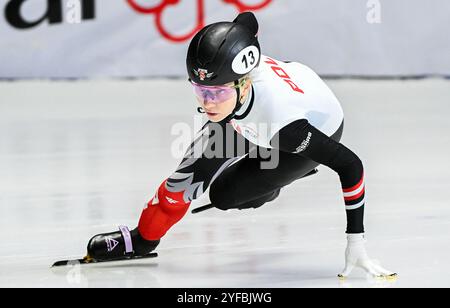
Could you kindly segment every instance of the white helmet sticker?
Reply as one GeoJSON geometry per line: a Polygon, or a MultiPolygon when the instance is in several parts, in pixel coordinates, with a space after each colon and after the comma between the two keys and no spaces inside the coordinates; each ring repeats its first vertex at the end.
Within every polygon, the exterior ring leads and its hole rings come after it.
{"type": "Polygon", "coordinates": [[[255,68],[258,63],[260,58],[260,54],[258,48],[255,46],[249,46],[241,51],[235,58],[232,63],[232,70],[237,74],[243,75],[248,73],[255,68]]]}

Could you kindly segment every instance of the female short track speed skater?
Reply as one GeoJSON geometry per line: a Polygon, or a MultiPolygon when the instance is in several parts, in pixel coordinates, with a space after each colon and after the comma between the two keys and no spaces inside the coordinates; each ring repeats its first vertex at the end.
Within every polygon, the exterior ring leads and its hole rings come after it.
{"type": "Polygon", "coordinates": [[[364,229],[363,222],[365,199],[365,188],[363,164],[356,154],[339,142],[343,131],[343,112],[339,102],[332,92],[313,70],[299,63],[281,61],[261,54],[258,38],[258,22],[252,13],[241,13],[233,22],[220,22],[206,26],[192,39],[187,54],[187,72],[200,108],[209,119],[191,145],[178,168],[161,185],[142,213],[138,227],[131,231],[123,226],[119,231],[93,236],[88,245],[88,255],[91,260],[105,261],[146,256],[155,249],[166,232],[185,215],[191,202],[199,197],[209,188],[209,196],[212,206],[222,210],[257,208],[277,198],[281,188],[299,179],[316,172],[316,167],[321,164],[331,168],[339,175],[347,217],[347,248],[345,254],[345,267],[339,276],[347,277],[354,267],[359,267],[375,277],[396,277],[394,273],[383,268],[368,258],[364,244],[364,229]],[[245,141],[242,153],[238,153],[235,146],[240,139],[245,141]],[[218,146],[217,140],[223,140],[222,147],[218,146]],[[236,139],[226,137],[233,133],[236,139]]]}

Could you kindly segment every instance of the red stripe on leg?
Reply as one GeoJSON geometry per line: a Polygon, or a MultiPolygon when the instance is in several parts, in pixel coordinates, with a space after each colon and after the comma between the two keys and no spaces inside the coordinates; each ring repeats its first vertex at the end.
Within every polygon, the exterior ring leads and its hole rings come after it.
{"type": "Polygon", "coordinates": [[[347,188],[343,189],[344,194],[345,193],[353,191],[359,188],[363,182],[364,180],[364,173],[363,173],[359,182],[355,185],[349,188],[347,188]]]}
{"type": "Polygon", "coordinates": [[[355,200],[361,197],[365,192],[365,188],[363,188],[359,193],[353,196],[348,197],[344,197],[345,202],[346,201],[350,201],[355,200]]]}

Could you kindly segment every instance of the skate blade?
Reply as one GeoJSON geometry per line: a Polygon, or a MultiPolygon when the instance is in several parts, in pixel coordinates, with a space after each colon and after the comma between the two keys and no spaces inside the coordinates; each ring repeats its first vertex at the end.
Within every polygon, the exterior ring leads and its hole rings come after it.
{"type": "MultiPolygon", "coordinates": [[[[385,275],[375,276],[374,278],[378,280],[385,280],[393,282],[391,281],[396,281],[398,277],[398,274],[396,273],[394,273],[390,275],[385,275]]],[[[348,277],[344,276],[340,274],[337,275],[337,276],[340,281],[344,281],[347,280],[348,277]]]]}
{"type": "Polygon", "coordinates": [[[52,267],[58,267],[72,265],[78,264],[82,265],[87,264],[104,263],[111,262],[128,261],[145,259],[150,258],[154,258],[158,256],[158,253],[154,252],[156,253],[150,253],[144,256],[125,257],[122,259],[118,259],[106,261],[100,261],[92,259],[90,256],[85,256],[85,257],[81,259],[65,260],[58,261],[53,264],[52,267]]]}
{"type": "Polygon", "coordinates": [[[388,281],[393,281],[397,280],[398,276],[398,274],[396,273],[392,273],[394,274],[388,275],[385,277],[388,281]]]}
{"type": "Polygon", "coordinates": [[[344,281],[347,280],[347,277],[340,274],[337,275],[337,276],[340,281],[344,281]]]}

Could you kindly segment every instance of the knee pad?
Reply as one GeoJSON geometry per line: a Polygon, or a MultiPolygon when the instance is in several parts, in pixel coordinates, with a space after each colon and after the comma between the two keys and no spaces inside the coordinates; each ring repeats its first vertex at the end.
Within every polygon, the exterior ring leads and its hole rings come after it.
{"type": "Polygon", "coordinates": [[[155,195],[148,203],[141,216],[138,227],[140,233],[145,240],[158,240],[165,235],[168,230],[183,217],[189,208],[190,202],[185,202],[183,196],[185,191],[179,192],[171,192],[166,189],[166,180],[160,186],[155,195]]]}

